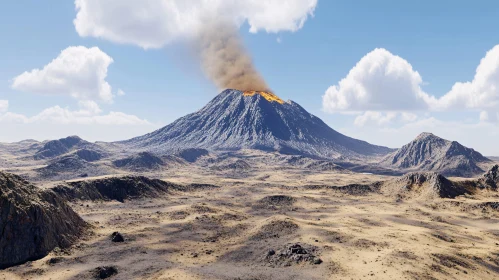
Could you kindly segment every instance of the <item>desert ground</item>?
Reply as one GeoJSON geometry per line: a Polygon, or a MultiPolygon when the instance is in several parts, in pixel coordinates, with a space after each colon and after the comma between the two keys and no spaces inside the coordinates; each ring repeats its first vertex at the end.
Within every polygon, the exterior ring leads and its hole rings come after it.
{"type": "MultiPolygon", "coordinates": [[[[245,170],[233,169],[210,169],[200,166],[185,166],[144,175],[179,184],[210,184],[184,190],[176,190],[157,196],[147,196],[120,201],[112,200],[72,200],[69,205],[91,226],[75,245],[67,249],[56,249],[44,258],[0,271],[0,279],[92,279],[99,278],[98,267],[113,267],[118,272],[107,279],[342,279],[499,279],[499,211],[497,206],[498,192],[484,191],[451,199],[412,195],[403,197],[384,192],[370,191],[361,186],[394,179],[393,177],[334,170],[306,171],[299,168],[265,168],[263,164],[245,170]],[[111,242],[112,232],[120,232],[125,242],[111,242]]],[[[36,184],[43,188],[49,188],[62,182],[41,181],[36,184]]],[[[76,180],[95,180],[103,177],[90,178],[76,180]]],[[[104,177],[124,176],[117,174],[104,177]]]]}

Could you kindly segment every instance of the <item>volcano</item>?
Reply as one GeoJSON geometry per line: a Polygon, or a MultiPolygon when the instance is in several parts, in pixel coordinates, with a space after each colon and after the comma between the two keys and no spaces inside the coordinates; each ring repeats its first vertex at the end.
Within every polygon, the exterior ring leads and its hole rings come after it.
{"type": "Polygon", "coordinates": [[[394,150],[385,147],[373,145],[366,142],[348,137],[332,129],[317,117],[309,113],[298,104],[292,101],[285,102],[274,94],[268,92],[244,91],[229,89],[220,93],[205,106],[197,112],[187,115],[160,129],[148,134],[128,140],[120,142],[131,149],[154,152],[160,154],[187,148],[202,148],[210,150],[224,150],[255,149],[267,151],[277,151],[287,154],[295,154],[334,158],[356,158],[375,157],[385,155],[394,150]]]}

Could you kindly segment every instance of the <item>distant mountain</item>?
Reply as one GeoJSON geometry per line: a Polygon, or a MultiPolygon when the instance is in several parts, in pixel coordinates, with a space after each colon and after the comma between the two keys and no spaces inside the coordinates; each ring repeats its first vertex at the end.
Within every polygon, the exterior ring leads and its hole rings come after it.
{"type": "Polygon", "coordinates": [[[322,157],[335,158],[342,156],[352,158],[363,158],[367,156],[384,156],[393,150],[348,137],[334,130],[328,126],[320,119],[309,113],[298,104],[291,101],[285,102],[271,93],[244,92],[228,89],[218,95],[199,111],[185,116],[162,128],[146,135],[120,142],[129,148],[158,153],[165,153],[187,148],[202,148],[210,150],[236,150],[244,148],[272,151],[278,151],[282,153],[310,155],[322,157]]]}
{"type": "Polygon", "coordinates": [[[482,155],[478,152],[470,148],[465,147],[457,142],[445,140],[430,133],[422,133],[416,139],[394,152],[386,156],[380,163],[381,166],[402,170],[411,171],[415,170],[422,171],[434,171],[449,176],[471,177],[484,172],[480,165],[493,163],[492,161],[482,155]]]}
{"type": "Polygon", "coordinates": [[[34,158],[38,160],[39,159],[44,159],[51,158],[79,149],[85,149],[83,148],[89,149],[94,148],[95,144],[89,142],[84,140],[77,136],[71,136],[56,140],[52,140],[47,142],[35,153],[34,158]]]}

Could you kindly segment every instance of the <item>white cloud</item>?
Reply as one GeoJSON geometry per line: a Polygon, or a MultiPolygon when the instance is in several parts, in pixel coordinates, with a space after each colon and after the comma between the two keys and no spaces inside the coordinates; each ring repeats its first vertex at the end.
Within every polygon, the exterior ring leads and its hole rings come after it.
{"type": "Polygon", "coordinates": [[[106,80],[108,68],[113,61],[111,57],[96,47],[88,48],[81,46],[69,47],[61,52],[59,56],[41,69],[34,69],[18,76],[13,79],[12,88],[21,91],[45,95],[68,95],[79,100],[89,100],[111,102],[113,98],[112,88],[106,80]]]}
{"type": "Polygon", "coordinates": [[[0,100],[0,113],[5,112],[8,110],[9,104],[8,100],[0,100]]]}
{"type": "Polygon", "coordinates": [[[387,124],[391,122],[397,117],[397,113],[391,112],[386,113],[370,111],[366,111],[364,114],[360,115],[355,118],[354,123],[357,126],[363,126],[367,124],[368,123],[373,123],[379,125],[383,125],[387,124]]]}
{"type": "Polygon", "coordinates": [[[126,94],[122,89],[118,89],[117,94],[117,96],[124,96],[126,94]]]}
{"type": "Polygon", "coordinates": [[[452,109],[456,110],[465,109],[474,109],[478,110],[487,109],[499,109],[499,45],[496,45],[495,47],[488,51],[484,58],[482,58],[472,81],[463,83],[459,82],[455,84],[449,92],[439,99],[438,106],[439,109],[447,110],[452,109]]]}
{"type": "Polygon", "coordinates": [[[328,112],[361,111],[387,111],[412,110],[423,109],[427,107],[429,103],[434,102],[432,98],[422,91],[421,86],[423,81],[419,73],[413,70],[412,66],[405,60],[398,56],[392,54],[384,49],[376,49],[363,57],[350,71],[347,76],[336,85],[329,87],[323,97],[323,109],[328,112]]]}
{"type": "Polygon", "coordinates": [[[55,124],[68,124],[91,125],[151,125],[151,123],[134,115],[131,115],[120,112],[111,112],[107,114],[101,114],[102,111],[96,103],[92,101],[79,101],[79,110],[72,110],[58,106],[49,107],[43,110],[39,113],[30,117],[20,114],[5,111],[0,114],[0,123],[38,124],[48,123],[55,124]]]}
{"type": "Polygon", "coordinates": [[[402,122],[403,122],[407,123],[416,121],[418,119],[418,115],[417,115],[413,113],[406,112],[402,112],[401,114],[401,118],[402,122]]]}
{"type": "Polygon", "coordinates": [[[371,111],[367,111],[362,114],[357,116],[354,120],[354,125],[361,127],[368,125],[387,126],[396,123],[408,123],[416,121],[419,117],[415,114],[406,112],[385,112],[371,111]]]}
{"type": "Polygon", "coordinates": [[[85,37],[89,36],[107,39],[119,43],[135,44],[144,48],[159,48],[173,41],[192,37],[205,25],[207,20],[214,18],[235,24],[239,26],[245,22],[249,24],[251,32],[255,33],[261,30],[271,33],[276,33],[282,31],[296,31],[302,27],[309,16],[312,16],[318,0],[269,0],[265,1],[249,0],[147,0],[143,1],[129,0],[75,0],[77,12],[74,24],[79,35],[85,37]]]}
{"type": "Polygon", "coordinates": [[[424,83],[419,73],[415,71],[410,63],[402,58],[392,54],[384,49],[376,49],[364,56],[350,71],[347,76],[336,85],[329,87],[323,97],[323,110],[330,113],[352,113],[361,114],[353,121],[357,125],[363,125],[368,122],[380,125],[386,124],[391,120],[386,112],[402,112],[402,119],[408,122],[417,120],[417,116],[408,111],[471,111],[480,112],[480,120],[484,122],[495,122],[499,120],[499,62],[499,44],[486,53],[485,57],[479,63],[473,80],[469,82],[456,82],[451,90],[439,98],[430,95],[422,90],[424,83]]]}

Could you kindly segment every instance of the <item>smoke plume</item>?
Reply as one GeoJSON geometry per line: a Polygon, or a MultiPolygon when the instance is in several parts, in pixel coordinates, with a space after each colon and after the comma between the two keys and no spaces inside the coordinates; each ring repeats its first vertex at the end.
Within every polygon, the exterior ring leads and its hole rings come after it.
{"type": "Polygon", "coordinates": [[[195,47],[199,57],[203,71],[207,77],[211,80],[221,89],[225,89],[229,88],[244,91],[248,90],[265,91],[270,91],[268,86],[263,78],[256,69],[249,54],[243,45],[237,29],[233,25],[227,24],[218,23],[205,25],[195,41],[195,47]]]}

